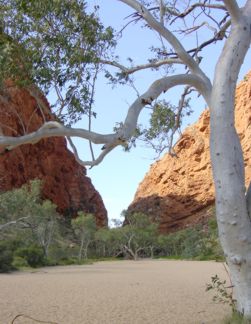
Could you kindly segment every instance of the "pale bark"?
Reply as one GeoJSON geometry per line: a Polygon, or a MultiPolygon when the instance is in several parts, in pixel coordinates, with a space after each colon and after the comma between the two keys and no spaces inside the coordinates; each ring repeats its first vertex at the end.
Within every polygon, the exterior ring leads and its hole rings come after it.
{"type": "Polygon", "coordinates": [[[67,127],[57,122],[48,122],[46,123],[36,131],[20,137],[0,136],[0,146],[4,146],[9,150],[24,144],[35,144],[43,138],[46,138],[56,136],[77,137],[89,140],[96,144],[105,144],[101,153],[98,158],[93,161],[81,161],[72,143],[70,140],[76,159],[80,164],[93,166],[99,164],[109,152],[119,145],[125,145],[134,133],[138,120],[140,114],[142,110],[146,105],[151,104],[153,100],[159,97],[161,93],[165,92],[171,88],[178,85],[190,85],[197,89],[205,98],[209,99],[211,89],[211,85],[209,79],[204,79],[201,75],[191,74],[181,74],[162,78],[154,82],[145,93],[140,96],[135,101],[130,107],[124,123],[117,133],[104,135],[83,129],[75,129],[67,127]]]}
{"type": "Polygon", "coordinates": [[[84,237],[81,238],[79,253],[78,256],[79,263],[82,259],[82,253],[84,245],[84,237]]]}
{"type": "Polygon", "coordinates": [[[226,6],[232,7],[230,13],[232,17],[238,15],[238,23],[232,23],[232,29],[216,67],[210,106],[211,131],[210,148],[216,196],[216,210],[219,229],[219,234],[221,242],[230,270],[231,277],[234,287],[234,295],[237,301],[237,309],[247,317],[251,317],[251,223],[248,214],[245,193],[245,184],[243,155],[239,138],[236,132],[234,121],[234,111],[235,89],[240,68],[250,44],[251,39],[250,26],[251,20],[247,11],[240,17],[235,11],[234,2],[228,1],[224,1],[226,6]]]}
{"type": "Polygon", "coordinates": [[[0,230],[4,230],[3,229],[12,225],[16,225],[20,223],[21,223],[28,218],[30,218],[30,216],[25,216],[27,217],[22,217],[16,220],[10,221],[4,224],[1,224],[0,226],[0,230]]]}
{"type": "Polygon", "coordinates": [[[49,222],[45,225],[44,234],[43,242],[43,246],[45,253],[46,258],[48,256],[49,248],[51,244],[53,239],[53,235],[55,234],[55,221],[54,222],[53,220],[49,222]]]}
{"type": "Polygon", "coordinates": [[[238,22],[241,18],[241,12],[239,7],[236,1],[237,0],[223,0],[226,7],[233,21],[234,22],[238,22]]]}
{"type": "Polygon", "coordinates": [[[83,236],[81,238],[79,251],[78,256],[78,260],[81,261],[82,259],[83,253],[84,255],[84,259],[87,259],[88,257],[88,250],[90,245],[92,241],[90,240],[86,240],[85,234],[83,234],[83,236]]]}

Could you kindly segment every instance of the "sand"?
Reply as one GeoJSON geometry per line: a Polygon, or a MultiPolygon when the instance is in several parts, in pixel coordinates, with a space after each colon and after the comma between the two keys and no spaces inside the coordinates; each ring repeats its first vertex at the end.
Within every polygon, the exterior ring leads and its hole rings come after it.
{"type": "MultiPolygon", "coordinates": [[[[206,283],[210,282],[211,276],[217,273],[221,279],[228,278],[222,264],[213,262],[150,260],[140,261],[121,261],[99,262],[92,265],[43,268],[32,272],[20,272],[0,275],[0,324],[10,324],[17,314],[25,314],[46,323],[69,324],[142,324],[203,324],[210,323],[215,324],[220,323],[225,315],[230,313],[230,309],[227,305],[217,304],[212,301],[212,294],[205,291],[206,283]]],[[[13,324],[33,324],[37,322],[26,318],[20,317],[15,320],[13,324]]]]}

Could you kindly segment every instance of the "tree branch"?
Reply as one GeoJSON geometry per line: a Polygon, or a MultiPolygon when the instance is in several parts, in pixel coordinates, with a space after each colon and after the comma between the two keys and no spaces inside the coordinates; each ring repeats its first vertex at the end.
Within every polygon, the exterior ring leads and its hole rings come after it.
{"type": "Polygon", "coordinates": [[[216,9],[227,10],[225,6],[217,4],[213,4],[199,3],[195,3],[187,9],[182,13],[177,15],[171,22],[171,25],[176,19],[181,18],[183,18],[190,14],[192,11],[199,7],[203,8],[216,9]]]}
{"type": "Polygon", "coordinates": [[[118,132],[121,139],[127,140],[133,133],[137,126],[138,117],[141,111],[147,104],[151,104],[153,100],[159,97],[161,93],[165,92],[171,88],[178,85],[188,85],[192,86],[198,90],[204,97],[208,104],[210,102],[211,90],[211,83],[204,80],[200,77],[196,75],[192,74],[181,74],[179,75],[165,77],[154,82],[145,93],[138,98],[134,102],[129,109],[123,126],[118,132]]]}
{"type": "Polygon", "coordinates": [[[178,57],[187,65],[192,72],[203,77],[204,80],[207,80],[207,78],[203,71],[200,68],[197,62],[187,53],[185,49],[173,33],[172,33],[153,17],[148,9],[141,4],[136,0],[117,0],[126,4],[135,10],[142,16],[152,29],[156,31],[170,43],[176,52],[178,57]]]}
{"type": "Polygon", "coordinates": [[[175,152],[173,152],[173,144],[174,136],[176,132],[180,127],[181,121],[181,117],[183,109],[185,105],[186,96],[192,92],[193,90],[190,86],[186,86],[182,94],[178,104],[178,108],[177,112],[175,116],[175,123],[171,133],[169,147],[169,154],[171,155],[175,155],[175,152]]]}
{"type": "Polygon", "coordinates": [[[23,317],[24,318],[29,319],[38,323],[49,324],[60,324],[55,322],[49,321],[43,321],[39,320],[27,315],[23,314],[18,314],[18,316],[17,314],[11,322],[11,324],[15,324],[14,323],[19,317],[23,317]]]}
{"type": "Polygon", "coordinates": [[[160,18],[160,22],[163,26],[164,22],[165,8],[163,1],[164,0],[159,0],[159,6],[160,18]]]}
{"type": "MultiPolygon", "coordinates": [[[[223,39],[226,35],[227,30],[231,24],[231,20],[228,20],[215,35],[215,36],[202,43],[196,47],[186,51],[188,52],[186,53],[191,53],[193,57],[196,53],[197,54],[204,48],[211,44],[223,39]]],[[[160,53],[163,55],[167,55],[167,56],[171,55],[174,57],[172,58],[177,58],[177,53],[173,53],[169,52],[170,53],[160,53]]]]}
{"type": "Polygon", "coordinates": [[[67,139],[73,151],[74,156],[76,160],[79,164],[84,166],[84,163],[83,162],[79,157],[77,149],[72,140],[71,137],[67,137],[67,139]]]}
{"type": "Polygon", "coordinates": [[[74,129],[69,127],[65,127],[65,126],[57,122],[49,121],[51,122],[47,122],[36,131],[26,135],[18,137],[0,136],[0,146],[3,146],[10,150],[18,146],[25,144],[34,144],[41,140],[41,139],[56,136],[61,136],[78,137],[86,139],[91,141],[96,144],[104,144],[113,142],[117,138],[116,134],[110,134],[106,135],[100,134],[82,129],[74,129]]]}
{"type": "Polygon", "coordinates": [[[66,127],[59,123],[54,121],[48,122],[46,123],[36,131],[26,135],[18,137],[0,136],[0,145],[8,148],[9,150],[14,148],[23,144],[35,144],[41,139],[55,136],[78,137],[91,141],[96,144],[105,144],[102,149],[102,152],[97,159],[90,161],[81,161],[78,156],[76,148],[74,148],[74,144],[72,142],[72,147],[76,158],[80,164],[85,165],[94,166],[100,163],[109,152],[119,145],[125,145],[134,133],[136,128],[139,115],[143,108],[157,98],[160,94],[177,85],[189,85],[195,88],[204,96],[205,100],[209,102],[211,93],[211,83],[204,80],[201,76],[190,74],[180,74],[182,75],[169,76],[155,81],[144,94],[138,97],[130,107],[124,123],[116,133],[104,135],[81,129],[75,129],[66,127]]]}
{"type": "Polygon", "coordinates": [[[233,22],[235,22],[235,23],[239,21],[241,16],[241,11],[236,1],[237,0],[223,0],[226,7],[231,17],[233,22]]]}
{"type": "Polygon", "coordinates": [[[170,58],[168,59],[151,62],[146,64],[138,65],[134,67],[128,68],[114,61],[104,60],[102,60],[101,58],[100,63],[113,66],[120,69],[122,71],[127,75],[131,74],[138,71],[151,68],[156,68],[156,69],[164,65],[179,64],[184,64],[180,59],[176,58],[170,58]]]}
{"type": "Polygon", "coordinates": [[[120,142],[116,142],[112,145],[106,146],[103,147],[102,152],[96,160],[93,155],[93,161],[84,161],[80,159],[76,147],[70,137],[67,137],[67,139],[69,143],[72,148],[74,156],[76,160],[80,165],[85,166],[90,166],[92,167],[97,165],[101,163],[105,156],[117,146],[121,144],[120,142]]]}
{"type": "Polygon", "coordinates": [[[3,228],[7,227],[11,225],[14,225],[21,222],[26,219],[30,217],[31,216],[25,216],[27,217],[22,217],[16,220],[11,221],[4,224],[0,225],[0,230],[5,229],[3,228]]]}
{"type": "MultiPolygon", "coordinates": [[[[185,17],[194,10],[199,7],[201,8],[216,9],[227,11],[226,6],[213,3],[215,4],[209,4],[203,3],[197,2],[199,3],[196,3],[187,8],[184,12],[181,13],[178,11],[173,7],[172,8],[167,6],[165,7],[164,8],[165,13],[169,13],[171,15],[176,17],[171,21],[171,25],[177,18],[183,18],[185,17]]],[[[154,11],[158,10],[161,11],[161,6],[156,6],[154,7],[148,8],[149,11],[154,11]]],[[[135,13],[128,16],[127,18],[131,16],[135,16],[135,13]]]]}

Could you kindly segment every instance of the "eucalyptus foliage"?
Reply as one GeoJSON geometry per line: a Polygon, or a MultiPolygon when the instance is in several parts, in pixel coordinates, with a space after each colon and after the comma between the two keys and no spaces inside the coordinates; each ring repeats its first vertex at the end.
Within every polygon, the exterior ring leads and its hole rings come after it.
{"type": "Polygon", "coordinates": [[[85,1],[79,0],[0,0],[0,86],[4,87],[4,80],[12,79],[19,85],[27,87],[37,85],[46,94],[52,91],[57,97],[53,110],[62,122],[75,123],[83,113],[88,113],[93,100],[92,91],[97,71],[100,55],[104,56],[110,47],[114,45],[112,28],[104,28],[97,16],[97,6],[92,13],[88,13],[88,9],[85,1]]]}
{"type": "Polygon", "coordinates": [[[14,226],[15,231],[19,230],[23,231],[21,237],[26,239],[26,243],[36,243],[43,251],[47,257],[49,247],[54,239],[55,239],[57,226],[57,219],[58,215],[56,211],[56,206],[50,200],[41,200],[41,190],[42,182],[39,180],[34,180],[20,188],[5,192],[0,194],[0,231],[2,227],[6,231],[12,231],[14,226]],[[3,226],[8,225],[10,226],[3,226]]]}
{"type": "Polygon", "coordinates": [[[72,220],[72,225],[79,247],[79,252],[78,257],[79,261],[81,261],[83,253],[84,253],[84,258],[87,259],[88,257],[88,249],[90,245],[94,240],[96,231],[96,229],[97,231],[95,218],[93,214],[88,214],[82,212],[78,212],[78,217],[72,220]]]}

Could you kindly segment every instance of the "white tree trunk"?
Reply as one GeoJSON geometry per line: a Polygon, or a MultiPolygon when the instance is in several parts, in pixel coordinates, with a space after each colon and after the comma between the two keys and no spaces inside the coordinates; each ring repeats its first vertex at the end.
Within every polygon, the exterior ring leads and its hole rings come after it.
{"type": "Polygon", "coordinates": [[[84,237],[81,238],[79,253],[78,256],[78,260],[81,261],[82,259],[82,255],[84,244],[84,237]]]}
{"type": "Polygon", "coordinates": [[[234,296],[237,301],[237,310],[242,313],[247,317],[251,317],[251,222],[248,214],[245,193],[245,184],[243,155],[239,139],[234,124],[234,108],[235,90],[240,67],[243,61],[250,43],[250,26],[247,19],[243,19],[233,26],[231,33],[226,43],[216,68],[210,107],[211,111],[210,115],[211,121],[211,138],[210,142],[213,173],[216,195],[216,211],[221,243],[230,269],[231,279],[234,286],[234,296]]]}

